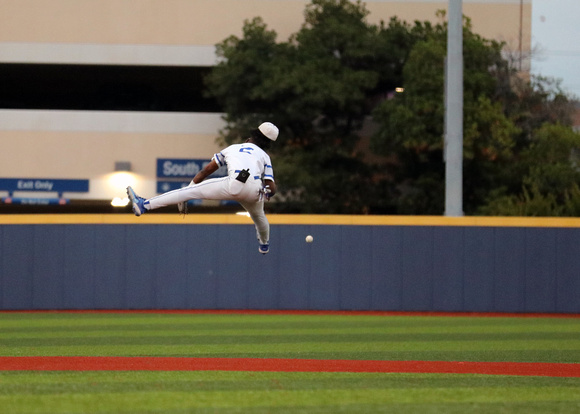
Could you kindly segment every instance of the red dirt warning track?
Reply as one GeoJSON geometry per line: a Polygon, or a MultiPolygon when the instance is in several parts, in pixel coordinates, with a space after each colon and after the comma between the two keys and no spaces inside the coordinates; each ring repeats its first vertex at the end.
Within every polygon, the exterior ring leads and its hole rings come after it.
{"type": "Polygon", "coordinates": [[[300,359],[246,358],[193,358],[169,357],[55,357],[0,357],[0,371],[28,370],[49,371],[219,371],[259,371],[282,372],[364,372],[397,373],[442,373],[465,374],[509,375],[566,377],[580,377],[580,364],[566,363],[482,362],[426,361],[328,360],[300,359]]]}

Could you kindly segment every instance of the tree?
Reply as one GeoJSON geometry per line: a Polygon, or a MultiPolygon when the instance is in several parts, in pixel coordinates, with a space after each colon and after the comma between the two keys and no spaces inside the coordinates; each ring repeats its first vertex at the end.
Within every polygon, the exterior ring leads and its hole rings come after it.
{"type": "MultiPolygon", "coordinates": [[[[403,70],[405,91],[378,106],[373,113],[375,121],[379,124],[379,129],[373,140],[373,149],[384,154],[394,154],[398,161],[394,166],[392,173],[396,180],[397,212],[405,214],[442,214],[444,207],[444,162],[443,158],[444,138],[443,124],[444,116],[444,65],[446,53],[446,24],[438,24],[429,31],[424,33],[425,37],[414,44],[403,70]]],[[[464,197],[464,207],[466,212],[474,211],[485,199],[490,188],[496,186],[501,177],[502,165],[510,159],[515,136],[520,130],[504,115],[502,105],[493,102],[497,81],[490,69],[503,66],[500,43],[487,40],[472,32],[469,18],[464,20],[464,176],[465,180],[464,197]]]]}
{"type": "MultiPolygon", "coordinates": [[[[498,207],[508,199],[513,206],[516,199],[539,205],[544,212],[555,203],[573,202],[574,192],[569,185],[574,176],[570,156],[575,144],[569,135],[575,136],[570,127],[573,104],[556,82],[545,78],[522,79],[502,56],[503,44],[483,38],[472,32],[470,20],[464,17],[464,192],[464,211],[468,214],[494,214],[504,210],[498,207]],[[560,153],[558,166],[548,167],[545,159],[547,148],[538,149],[541,141],[544,145],[554,145],[561,138],[567,142],[566,149],[560,153]],[[542,129],[549,125],[560,124],[559,128],[542,129]],[[551,176],[551,185],[541,180],[542,175],[546,181],[551,176]],[[542,168],[531,167],[536,163],[542,168]],[[556,186],[557,181],[565,187],[556,186]]],[[[444,209],[444,187],[445,183],[443,154],[444,140],[444,61],[446,53],[446,23],[436,25],[414,44],[402,71],[405,92],[381,103],[372,114],[379,127],[373,141],[374,149],[383,154],[389,154],[398,161],[391,165],[397,212],[403,214],[441,214],[444,209]]],[[[520,213],[533,214],[533,208],[520,209],[520,213]]],[[[551,212],[556,215],[562,211],[554,207],[551,212]]]]}
{"type": "Polygon", "coordinates": [[[367,164],[356,150],[359,130],[372,108],[369,97],[384,93],[385,84],[394,80],[381,75],[381,68],[388,62],[395,73],[401,64],[385,54],[379,54],[377,42],[380,29],[365,22],[368,12],[362,3],[343,0],[314,0],[305,9],[305,22],[300,30],[286,42],[276,43],[276,34],[268,29],[259,17],[245,23],[242,38],[230,37],[218,45],[217,51],[221,60],[207,79],[208,91],[221,102],[226,113],[227,128],[221,133],[227,143],[239,139],[240,132],[268,118],[281,127],[282,135],[274,150],[277,177],[280,183],[280,199],[286,201],[277,207],[282,211],[341,213],[365,213],[376,196],[372,166],[367,164]]]}
{"type": "Polygon", "coordinates": [[[520,192],[504,196],[493,200],[487,205],[481,208],[481,212],[485,214],[506,215],[561,216],[575,216],[580,214],[580,191],[578,187],[580,180],[580,134],[574,132],[571,128],[558,124],[551,124],[547,123],[534,132],[530,144],[521,152],[521,164],[525,172],[522,176],[520,192]]]}
{"type": "MultiPolygon", "coordinates": [[[[220,132],[225,143],[236,141],[261,121],[270,120],[281,128],[281,137],[276,143],[273,154],[280,191],[272,207],[280,212],[442,214],[444,207],[444,61],[446,54],[447,30],[444,12],[437,12],[441,23],[417,22],[410,24],[393,17],[387,24],[371,25],[366,20],[368,12],[363,3],[344,0],[313,0],[306,6],[304,26],[286,41],[278,42],[277,36],[259,17],[245,22],[242,37],[231,36],[216,46],[220,61],[207,78],[208,93],[220,102],[225,112],[226,127],[220,132]],[[372,154],[382,156],[379,162],[369,162],[368,153],[361,152],[360,129],[372,117],[376,131],[371,141],[372,154]],[[404,93],[393,93],[398,86],[404,86],[404,93]]],[[[562,157],[558,169],[537,171],[531,165],[542,162],[543,150],[538,150],[543,134],[550,137],[557,131],[542,126],[558,124],[566,136],[570,131],[572,103],[556,82],[543,78],[523,79],[502,55],[504,44],[474,34],[469,18],[464,18],[464,211],[468,214],[493,214],[501,209],[497,206],[521,205],[521,200],[528,200],[555,214],[562,213],[554,205],[567,204],[569,211],[580,205],[578,188],[568,185],[573,178],[574,159],[562,157]],[[566,185],[557,190],[541,180],[542,176],[568,180],[566,185]]],[[[522,213],[532,214],[532,208],[525,208],[522,213]]],[[[567,148],[574,154],[575,144],[567,148]]]]}
{"type": "Polygon", "coordinates": [[[249,126],[255,127],[258,118],[267,117],[272,117],[273,113],[270,109],[275,105],[274,97],[265,93],[265,80],[271,79],[274,74],[273,67],[277,61],[284,58],[289,52],[287,45],[276,43],[276,32],[268,30],[260,18],[256,18],[244,24],[242,40],[232,35],[217,45],[217,54],[221,61],[212,71],[206,79],[209,93],[218,99],[226,114],[227,125],[224,134],[227,142],[238,135],[238,131],[246,131],[249,126]]]}

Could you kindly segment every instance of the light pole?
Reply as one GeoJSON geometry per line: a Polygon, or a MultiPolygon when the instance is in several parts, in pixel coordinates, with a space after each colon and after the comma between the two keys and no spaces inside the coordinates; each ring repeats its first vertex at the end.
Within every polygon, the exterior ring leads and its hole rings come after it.
{"type": "Polygon", "coordinates": [[[449,0],[448,15],[448,27],[445,96],[445,136],[444,141],[445,179],[445,216],[463,216],[463,83],[463,33],[462,0],[449,0]]]}

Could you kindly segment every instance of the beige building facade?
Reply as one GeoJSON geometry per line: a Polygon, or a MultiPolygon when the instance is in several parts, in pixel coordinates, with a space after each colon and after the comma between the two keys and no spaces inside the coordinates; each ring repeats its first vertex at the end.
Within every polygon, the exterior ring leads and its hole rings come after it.
{"type": "MultiPolygon", "coordinates": [[[[18,64],[212,66],[216,61],[214,45],[231,35],[240,36],[244,21],[260,15],[268,26],[277,32],[279,41],[284,41],[299,29],[303,21],[303,12],[309,1],[291,0],[0,0],[0,64],[18,64]]],[[[0,109],[0,178],[90,179],[90,191],[82,194],[64,194],[65,197],[105,200],[124,196],[124,185],[133,184],[145,195],[154,195],[156,191],[156,160],[160,158],[209,158],[219,148],[214,140],[223,124],[219,113],[196,113],[0,109]],[[112,173],[117,161],[131,162],[132,172],[121,176],[112,173]]],[[[531,0],[463,0],[463,13],[472,20],[474,31],[485,37],[505,41],[510,51],[516,53],[529,51],[531,40],[531,0]]],[[[421,0],[369,0],[364,2],[369,12],[368,21],[372,23],[387,22],[393,15],[409,22],[416,20],[437,21],[436,10],[448,8],[447,1],[421,0]]],[[[22,191],[21,197],[32,196],[22,191]]],[[[8,195],[0,189],[0,197],[8,195]]]]}

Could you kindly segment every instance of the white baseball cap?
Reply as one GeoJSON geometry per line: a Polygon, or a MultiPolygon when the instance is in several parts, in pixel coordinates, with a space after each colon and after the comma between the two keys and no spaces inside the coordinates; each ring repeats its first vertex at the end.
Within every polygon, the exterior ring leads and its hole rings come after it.
{"type": "Polygon", "coordinates": [[[279,129],[273,124],[269,122],[263,122],[258,128],[261,133],[269,139],[275,142],[277,138],[279,133],[279,129]]]}

